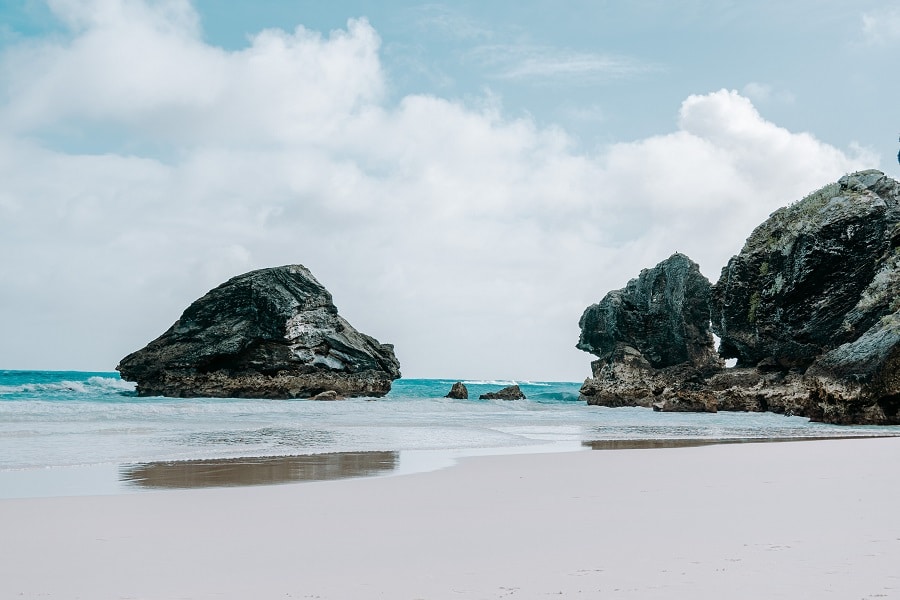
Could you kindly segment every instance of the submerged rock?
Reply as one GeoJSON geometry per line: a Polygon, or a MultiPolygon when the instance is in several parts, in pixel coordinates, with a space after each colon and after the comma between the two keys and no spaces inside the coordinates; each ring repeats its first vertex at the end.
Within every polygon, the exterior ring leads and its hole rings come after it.
{"type": "Polygon", "coordinates": [[[311,400],[320,401],[330,401],[341,400],[345,398],[334,390],[326,390],[315,395],[310,398],[311,400]]]}
{"type": "Polygon", "coordinates": [[[501,390],[494,392],[490,392],[480,395],[478,399],[489,399],[512,400],[521,400],[527,398],[518,385],[512,385],[501,389],[501,390]]]}
{"type": "Polygon", "coordinates": [[[599,359],[592,363],[593,378],[587,379],[581,389],[581,396],[590,404],[608,406],[652,406],[659,410],[716,410],[715,400],[702,385],[705,375],[721,366],[710,330],[709,301],[712,284],[700,273],[698,265],[682,254],[677,253],[650,269],[645,269],[623,289],[610,292],[598,303],[587,308],[580,320],[581,335],[577,348],[596,354],[599,359]]]}
{"type": "Polygon", "coordinates": [[[172,327],[144,348],[125,357],[116,368],[125,380],[137,382],[137,394],[188,397],[306,398],[326,393],[321,399],[333,399],[345,396],[382,396],[390,390],[392,381],[400,377],[399,363],[390,344],[382,344],[370,336],[360,333],[339,315],[329,292],[300,264],[253,271],[230,279],[190,305],[172,327]]]}
{"type": "Polygon", "coordinates": [[[462,382],[458,381],[452,385],[450,392],[444,397],[454,399],[468,399],[468,391],[466,386],[462,382]]]}

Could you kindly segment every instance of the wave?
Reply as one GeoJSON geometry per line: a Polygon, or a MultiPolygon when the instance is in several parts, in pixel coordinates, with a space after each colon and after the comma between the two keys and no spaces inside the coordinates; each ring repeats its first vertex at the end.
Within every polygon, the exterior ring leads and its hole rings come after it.
{"type": "Polygon", "coordinates": [[[576,390],[574,391],[540,392],[528,394],[528,399],[540,402],[575,402],[580,400],[580,392],[576,390]]]}
{"type": "Polygon", "coordinates": [[[135,392],[135,384],[111,377],[92,376],[83,381],[71,380],[64,380],[55,382],[39,383],[30,382],[17,385],[0,385],[0,396],[26,394],[46,394],[50,395],[69,394],[119,394],[135,392]]]}

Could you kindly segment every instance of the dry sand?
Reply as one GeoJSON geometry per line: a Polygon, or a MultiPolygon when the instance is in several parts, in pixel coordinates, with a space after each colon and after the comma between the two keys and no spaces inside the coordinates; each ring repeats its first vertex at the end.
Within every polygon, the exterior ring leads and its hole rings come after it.
{"type": "Polygon", "coordinates": [[[896,438],[503,456],[469,459],[447,470],[413,475],[261,487],[150,492],[117,496],[0,500],[0,596],[4,598],[271,599],[279,598],[414,599],[537,598],[746,599],[900,598],[900,439],[896,438]]]}

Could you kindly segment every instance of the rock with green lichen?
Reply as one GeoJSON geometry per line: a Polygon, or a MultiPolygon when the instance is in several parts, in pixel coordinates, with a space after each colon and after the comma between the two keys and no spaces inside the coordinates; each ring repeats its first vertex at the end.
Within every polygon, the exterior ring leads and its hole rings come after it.
{"type": "Polygon", "coordinates": [[[857,311],[852,323],[845,322],[848,313],[854,309],[898,243],[900,215],[898,184],[879,171],[865,171],[849,175],[793,204],[774,213],[752,233],[741,252],[730,260],[713,289],[712,330],[722,339],[720,352],[724,358],[736,358],[739,366],[753,366],[772,357],[780,367],[806,369],[824,352],[854,339],[884,314],[881,309],[857,311]]]}
{"type": "Polygon", "coordinates": [[[739,255],[732,258],[711,290],[702,287],[698,268],[685,258],[644,271],[624,289],[609,294],[598,304],[588,308],[581,321],[582,332],[578,347],[596,354],[592,377],[586,380],[580,393],[589,403],[610,406],[645,406],[660,410],[714,411],[718,410],[769,411],[838,424],[900,424],[900,184],[877,170],[853,173],[776,212],[750,235],[739,255]],[[737,358],[736,368],[724,369],[708,357],[706,316],[712,319],[711,328],[721,339],[719,351],[722,358],[737,358]],[[708,298],[707,313],[698,303],[700,298],[708,298]]]}
{"type": "MultiPolygon", "coordinates": [[[[755,383],[728,387],[729,403],[751,405],[756,397],[765,410],[771,410],[771,399],[788,398],[786,412],[804,414],[815,420],[837,423],[900,423],[900,184],[877,170],[853,173],[776,212],[753,232],[740,253],[731,259],[713,288],[711,307],[713,331],[721,338],[720,353],[724,358],[737,358],[738,367],[757,373],[755,383]],[[767,390],[765,394],[745,393],[750,388],[767,390]],[[777,383],[787,376],[791,385],[777,383]]],[[[719,384],[729,379],[730,375],[722,375],[719,384]]]]}

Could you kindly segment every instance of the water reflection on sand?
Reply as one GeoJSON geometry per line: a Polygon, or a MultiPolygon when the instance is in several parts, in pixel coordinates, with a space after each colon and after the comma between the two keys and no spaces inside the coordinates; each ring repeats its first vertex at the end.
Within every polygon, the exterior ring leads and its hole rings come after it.
{"type": "Polygon", "coordinates": [[[866,439],[886,437],[894,437],[886,435],[851,435],[849,436],[816,436],[794,437],[759,437],[727,438],[713,439],[705,438],[641,439],[621,439],[584,441],[581,446],[595,450],[653,449],[658,448],[676,448],[726,444],[751,443],[791,442],[858,439],[866,439]]]}
{"type": "Polygon", "coordinates": [[[174,489],[266,485],[306,481],[322,481],[390,473],[397,467],[400,454],[396,452],[346,452],[293,456],[154,462],[124,465],[119,470],[119,480],[127,486],[150,489],[174,489]]]}

